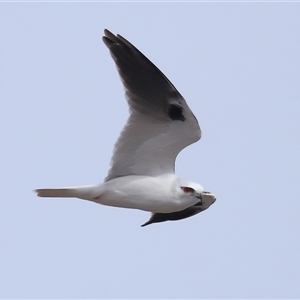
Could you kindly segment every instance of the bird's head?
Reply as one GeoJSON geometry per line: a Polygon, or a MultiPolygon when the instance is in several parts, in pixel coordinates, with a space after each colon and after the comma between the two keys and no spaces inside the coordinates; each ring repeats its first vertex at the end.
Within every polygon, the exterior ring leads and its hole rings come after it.
{"type": "Polygon", "coordinates": [[[197,205],[201,207],[203,211],[213,204],[216,200],[216,196],[210,192],[204,191],[203,187],[197,183],[190,182],[186,182],[180,185],[180,187],[183,195],[186,196],[193,197],[197,200],[197,205]]]}

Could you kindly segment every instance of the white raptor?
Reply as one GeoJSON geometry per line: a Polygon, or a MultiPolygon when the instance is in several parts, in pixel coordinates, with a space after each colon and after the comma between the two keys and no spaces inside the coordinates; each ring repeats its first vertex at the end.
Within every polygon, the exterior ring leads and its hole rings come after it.
{"type": "Polygon", "coordinates": [[[200,139],[201,131],[197,120],[181,95],[161,71],[135,47],[120,35],[115,35],[106,29],[103,40],[116,64],[117,68],[125,89],[126,98],[130,109],[130,116],[115,145],[110,168],[107,176],[102,184],[74,187],[38,189],[34,191],[41,197],[71,197],[83,199],[110,206],[137,209],[152,212],[152,217],[143,226],[153,223],[169,220],[177,220],[189,217],[206,209],[215,202],[216,198],[212,193],[205,192],[202,186],[196,183],[181,179],[175,173],[175,159],[181,150],[200,139]]]}

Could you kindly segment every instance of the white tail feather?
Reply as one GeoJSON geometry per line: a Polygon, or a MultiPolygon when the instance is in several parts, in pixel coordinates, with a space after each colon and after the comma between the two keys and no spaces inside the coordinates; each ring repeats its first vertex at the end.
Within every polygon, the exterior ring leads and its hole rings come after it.
{"type": "Polygon", "coordinates": [[[52,188],[36,189],[35,191],[39,197],[56,197],[67,198],[65,197],[74,198],[79,198],[93,201],[94,198],[100,196],[101,192],[97,186],[80,186],[82,187],[64,188],[52,188]]]}
{"type": "Polygon", "coordinates": [[[76,189],[70,188],[49,188],[47,189],[36,189],[35,191],[39,197],[77,197],[78,195],[78,193],[76,189]]]}

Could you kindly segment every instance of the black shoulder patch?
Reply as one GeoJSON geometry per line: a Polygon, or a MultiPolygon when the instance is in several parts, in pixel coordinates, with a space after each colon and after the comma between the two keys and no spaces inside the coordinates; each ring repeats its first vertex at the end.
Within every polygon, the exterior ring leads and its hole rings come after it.
{"type": "Polygon", "coordinates": [[[183,107],[180,106],[175,104],[171,104],[169,107],[168,111],[168,115],[171,120],[178,120],[185,121],[185,117],[183,115],[183,107]]]}

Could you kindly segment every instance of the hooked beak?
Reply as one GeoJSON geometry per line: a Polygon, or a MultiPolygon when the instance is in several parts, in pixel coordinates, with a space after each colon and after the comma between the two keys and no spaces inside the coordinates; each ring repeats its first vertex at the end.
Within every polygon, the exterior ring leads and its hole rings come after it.
{"type": "Polygon", "coordinates": [[[202,201],[202,194],[201,193],[197,193],[196,195],[196,199],[197,197],[200,201],[201,203],[202,201]]]}
{"type": "Polygon", "coordinates": [[[209,192],[204,191],[203,194],[211,197],[214,198],[214,202],[216,200],[216,196],[213,194],[209,192]]]}

